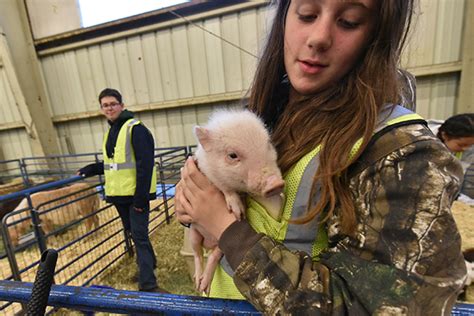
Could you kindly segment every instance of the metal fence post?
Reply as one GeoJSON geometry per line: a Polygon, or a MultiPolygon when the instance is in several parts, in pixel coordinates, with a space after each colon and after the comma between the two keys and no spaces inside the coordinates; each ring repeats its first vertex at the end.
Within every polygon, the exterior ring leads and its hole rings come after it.
{"type": "Polygon", "coordinates": [[[125,247],[125,252],[127,252],[130,258],[134,256],[134,252],[131,240],[132,240],[131,236],[131,232],[124,229],[123,230],[124,235],[125,247]]]}
{"type": "Polygon", "coordinates": [[[68,163],[66,159],[62,159],[62,157],[58,156],[56,159],[58,166],[60,177],[62,180],[70,176],[67,174],[68,170],[68,163]],[[64,167],[63,165],[64,162],[64,167]]]}
{"type": "Polygon", "coordinates": [[[26,166],[26,163],[23,157],[19,161],[19,165],[21,174],[25,187],[28,188],[30,187],[30,182],[26,166]]]}
{"type": "Polygon", "coordinates": [[[21,277],[16,259],[15,254],[12,248],[12,245],[10,237],[6,223],[6,216],[2,221],[2,230],[1,232],[3,237],[3,241],[4,247],[9,263],[12,274],[13,279],[17,281],[21,281],[21,277]]]}
{"type": "Polygon", "coordinates": [[[164,174],[163,167],[163,161],[162,156],[159,156],[159,162],[157,168],[158,166],[159,172],[159,181],[161,185],[161,192],[165,209],[165,213],[166,221],[167,224],[170,224],[170,220],[169,209],[166,192],[166,187],[164,174]]]}
{"type": "MultiPolygon", "coordinates": [[[[100,174],[98,175],[99,179],[100,184],[101,182],[101,188],[103,193],[104,191],[104,197],[105,195],[105,190],[104,186],[105,180],[104,182],[103,176],[104,175],[100,174]]],[[[100,163],[99,156],[98,158],[99,154],[100,153],[96,153],[94,154],[95,160],[96,163],[100,163]]]]}
{"type": "Polygon", "coordinates": [[[42,253],[47,250],[46,246],[46,242],[44,236],[44,234],[41,228],[41,223],[39,218],[38,211],[32,204],[32,203],[30,195],[29,193],[26,197],[31,208],[31,214],[33,227],[35,235],[38,241],[38,245],[39,247],[40,253],[42,253]]]}

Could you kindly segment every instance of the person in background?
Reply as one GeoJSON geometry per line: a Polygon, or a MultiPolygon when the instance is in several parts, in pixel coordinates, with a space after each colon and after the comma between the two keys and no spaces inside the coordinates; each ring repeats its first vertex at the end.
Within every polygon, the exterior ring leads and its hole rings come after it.
{"type": "Polygon", "coordinates": [[[452,152],[460,159],[462,158],[462,153],[473,145],[474,145],[474,113],[465,113],[452,116],[442,123],[439,127],[436,134],[439,139],[445,144],[448,149],[452,152]]]}
{"type": "Polygon", "coordinates": [[[138,286],[140,291],[157,292],[167,292],[158,286],[154,272],[157,262],[154,251],[150,242],[148,227],[149,223],[150,205],[149,201],[156,198],[156,168],[154,162],[154,140],[152,134],[139,120],[135,119],[133,113],[125,109],[120,92],[114,89],[107,88],[100,92],[98,99],[102,113],[111,127],[104,136],[103,147],[103,153],[104,161],[88,165],[80,169],[76,174],[88,177],[100,174],[105,174],[105,193],[107,202],[112,203],[116,208],[120,216],[126,236],[131,236],[136,250],[136,259],[138,266],[138,286]]]}
{"type": "Polygon", "coordinates": [[[461,190],[462,195],[458,198],[470,204],[474,204],[474,119],[474,113],[464,113],[455,115],[444,121],[440,120],[428,120],[428,125],[433,132],[445,145],[461,162],[464,173],[464,179],[461,190]]]}
{"type": "Polygon", "coordinates": [[[413,0],[279,0],[267,43],[260,59],[250,93],[249,108],[265,120],[278,154],[278,163],[286,182],[282,221],[272,220],[263,207],[247,196],[246,218],[238,222],[228,210],[222,194],[199,170],[192,158],[186,161],[176,190],[175,207],[178,220],[183,223],[200,226],[217,239],[224,256],[210,289],[219,297],[244,297],[266,315],[448,315],[466,278],[466,267],[461,251],[461,239],[450,208],[459,191],[462,174],[460,163],[433,134],[421,117],[400,105],[411,98],[403,98],[401,94],[415,87],[404,87],[398,71],[401,52],[410,27],[415,4],[413,0]]]}

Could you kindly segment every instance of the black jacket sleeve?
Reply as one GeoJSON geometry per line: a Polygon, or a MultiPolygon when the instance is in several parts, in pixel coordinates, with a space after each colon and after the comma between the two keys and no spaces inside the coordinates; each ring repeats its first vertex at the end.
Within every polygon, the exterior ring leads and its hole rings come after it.
{"type": "Polygon", "coordinates": [[[132,145],[133,145],[136,163],[137,180],[136,189],[133,199],[133,205],[138,208],[148,208],[150,196],[149,194],[154,162],[154,140],[152,134],[144,125],[140,124],[133,127],[132,134],[132,145]]]}
{"type": "Polygon", "coordinates": [[[97,163],[93,163],[86,166],[78,170],[78,173],[86,177],[89,177],[97,175],[104,174],[104,166],[103,162],[99,162],[97,163]]]}

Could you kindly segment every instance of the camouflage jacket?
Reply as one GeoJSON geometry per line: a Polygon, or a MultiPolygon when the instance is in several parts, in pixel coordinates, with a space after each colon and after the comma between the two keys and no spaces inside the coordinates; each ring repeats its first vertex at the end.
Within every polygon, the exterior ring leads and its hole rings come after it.
{"type": "Polygon", "coordinates": [[[461,166],[425,125],[415,124],[392,129],[372,144],[359,160],[385,152],[382,148],[404,140],[401,146],[357,171],[349,180],[357,213],[356,237],[343,236],[338,230],[338,217],[332,218],[326,225],[330,246],[321,256],[321,262],[313,262],[308,254],[300,252],[293,252],[264,235],[258,234],[244,221],[234,223],[222,235],[219,245],[235,272],[234,282],[244,296],[259,310],[271,315],[449,315],[466,275],[466,269],[461,250],[461,239],[450,210],[453,200],[457,196],[462,178],[461,166]]]}

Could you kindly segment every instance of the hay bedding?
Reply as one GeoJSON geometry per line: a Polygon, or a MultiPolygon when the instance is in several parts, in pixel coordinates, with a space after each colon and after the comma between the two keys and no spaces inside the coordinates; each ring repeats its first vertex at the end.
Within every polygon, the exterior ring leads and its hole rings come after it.
{"type": "Polygon", "coordinates": [[[455,219],[462,238],[462,249],[474,248],[474,205],[470,205],[466,203],[458,201],[455,201],[452,208],[452,212],[455,219]]]}
{"type": "MultiPolygon", "coordinates": [[[[470,200],[470,204],[463,202],[459,201],[455,201],[452,208],[452,212],[455,219],[462,238],[462,250],[470,248],[474,248],[474,206],[470,200]]],[[[465,301],[470,303],[474,303],[474,284],[471,284],[466,290],[465,297],[465,301]]]]}
{"type": "MultiPolygon", "coordinates": [[[[122,227],[120,221],[116,220],[110,225],[105,226],[97,232],[74,244],[60,251],[57,259],[55,281],[58,284],[63,284],[76,274],[80,273],[76,278],[68,283],[68,285],[80,285],[90,278],[105,266],[112,266],[117,264],[115,259],[124,249],[119,247],[108,254],[99,262],[82,272],[79,272],[96,259],[99,255],[103,254],[109,249],[113,247],[123,239],[123,234],[118,234],[88,254],[79,259],[69,266],[67,266],[68,262],[78,257],[109,236],[122,227]]],[[[64,245],[83,235],[87,232],[85,223],[80,223],[67,231],[58,235],[49,237],[47,241],[48,248],[58,249],[64,245]]],[[[40,259],[40,253],[37,246],[35,245],[15,254],[18,266],[20,270],[40,259]]],[[[100,225],[117,216],[115,208],[111,207],[99,213],[100,225]]],[[[36,275],[37,267],[33,267],[20,275],[23,282],[34,282],[36,275]]],[[[0,260],[1,278],[5,279],[11,272],[10,266],[7,259],[0,260]]],[[[1,314],[10,315],[16,312],[19,312],[21,308],[19,304],[14,304],[3,311],[0,311],[1,314]]],[[[101,201],[101,207],[106,204],[101,201]]]]}
{"type": "MultiPolygon", "coordinates": [[[[154,270],[158,280],[159,286],[174,294],[189,295],[199,295],[194,289],[193,282],[189,274],[185,260],[179,253],[183,243],[183,227],[173,218],[169,225],[164,224],[151,234],[150,238],[158,261],[158,267],[154,270]]],[[[135,257],[130,257],[126,255],[109,269],[108,272],[92,283],[99,285],[109,286],[116,289],[138,291],[138,285],[134,278],[137,272],[137,266],[135,262],[135,257]]],[[[53,314],[56,315],[83,315],[79,312],[62,309],[53,314]]],[[[95,315],[115,315],[108,313],[102,313],[99,312],[95,315]]]]}
{"type": "Polygon", "coordinates": [[[25,188],[24,183],[22,178],[15,178],[8,182],[9,183],[0,184],[0,196],[5,195],[19,191],[25,188]]]}

